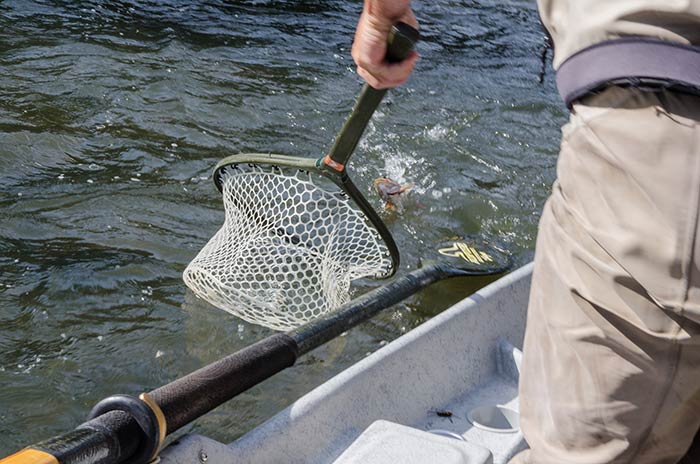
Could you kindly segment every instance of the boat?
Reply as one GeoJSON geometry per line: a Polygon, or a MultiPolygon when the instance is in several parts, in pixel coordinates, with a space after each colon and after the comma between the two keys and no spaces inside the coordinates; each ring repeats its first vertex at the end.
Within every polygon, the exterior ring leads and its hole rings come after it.
{"type": "Polygon", "coordinates": [[[518,381],[532,264],[528,264],[504,276],[363,359],[302,397],[258,427],[231,443],[225,444],[197,434],[186,434],[160,452],[161,464],[208,463],[222,464],[301,463],[424,463],[503,464],[526,447],[518,422],[518,381]]]}

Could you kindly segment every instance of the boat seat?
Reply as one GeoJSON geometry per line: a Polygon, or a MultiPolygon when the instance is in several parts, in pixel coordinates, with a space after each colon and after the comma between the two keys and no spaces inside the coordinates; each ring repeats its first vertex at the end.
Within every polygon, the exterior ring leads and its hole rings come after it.
{"type": "Polygon", "coordinates": [[[432,463],[451,464],[492,464],[493,460],[491,452],[486,448],[466,441],[458,435],[452,437],[424,431],[383,420],[377,420],[368,427],[334,462],[334,464],[352,464],[360,462],[364,464],[428,464],[432,463]]]}

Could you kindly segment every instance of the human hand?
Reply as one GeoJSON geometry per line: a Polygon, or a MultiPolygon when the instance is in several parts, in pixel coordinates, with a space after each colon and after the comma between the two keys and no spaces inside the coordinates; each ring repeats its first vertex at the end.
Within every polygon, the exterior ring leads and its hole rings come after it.
{"type": "Polygon", "coordinates": [[[352,49],[352,55],[357,67],[357,72],[368,84],[376,89],[382,89],[398,86],[407,80],[411,73],[418,58],[417,52],[412,51],[406,59],[399,63],[390,63],[386,61],[387,42],[392,25],[400,21],[404,22],[418,29],[418,24],[414,14],[410,7],[410,0],[365,0],[364,8],[358,24],[352,49]]]}

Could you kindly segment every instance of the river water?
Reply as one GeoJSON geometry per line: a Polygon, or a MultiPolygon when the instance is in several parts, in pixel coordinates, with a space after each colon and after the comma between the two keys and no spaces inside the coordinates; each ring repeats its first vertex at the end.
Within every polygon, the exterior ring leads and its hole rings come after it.
{"type": "MultiPolygon", "coordinates": [[[[114,393],[137,394],[154,388],[270,334],[270,330],[248,324],[197,299],[182,283],[181,271],[223,222],[222,199],[211,181],[209,172],[221,157],[240,152],[271,152],[319,157],[327,151],[361,87],[348,50],[362,2],[337,0],[169,1],[4,1],[0,6],[0,452],[5,453],[75,427],[99,399],[114,393]]],[[[374,118],[350,165],[358,185],[379,209],[382,204],[370,187],[379,174],[416,184],[403,211],[383,213],[402,253],[402,274],[441,238],[457,234],[479,234],[511,251],[518,265],[531,260],[539,213],[553,180],[560,125],[566,117],[548,70],[543,86],[538,83],[542,37],[533,0],[415,1],[422,28],[421,59],[410,82],[391,93],[374,118]]],[[[224,441],[233,440],[320,383],[485,284],[487,279],[463,279],[441,284],[385,312],[303,358],[299,365],[261,384],[187,428],[224,441]]]]}

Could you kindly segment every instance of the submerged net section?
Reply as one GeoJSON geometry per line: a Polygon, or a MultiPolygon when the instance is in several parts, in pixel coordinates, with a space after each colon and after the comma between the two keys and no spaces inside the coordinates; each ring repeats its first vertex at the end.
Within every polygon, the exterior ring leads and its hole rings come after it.
{"type": "Polygon", "coordinates": [[[321,176],[287,168],[240,167],[228,166],[221,174],[225,219],[223,226],[184,271],[184,281],[196,294],[214,305],[248,321],[278,330],[289,330],[316,318],[348,301],[350,282],[357,278],[386,276],[392,267],[389,251],[376,230],[369,224],[364,215],[339,190],[320,186],[321,176]]]}

